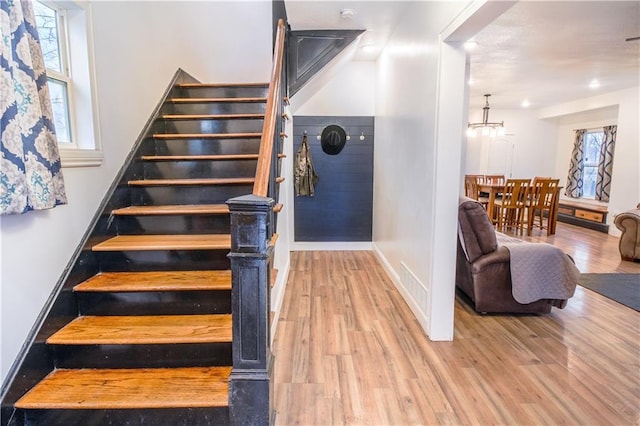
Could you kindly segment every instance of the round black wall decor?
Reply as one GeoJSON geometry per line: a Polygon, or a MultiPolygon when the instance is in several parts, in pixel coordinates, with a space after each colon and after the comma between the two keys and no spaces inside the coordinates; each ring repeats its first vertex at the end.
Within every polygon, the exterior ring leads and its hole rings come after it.
{"type": "Polygon", "coordinates": [[[327,154],[332,155],[336,155],[340,153],[344,147],[346,142],[346,132],[341,126],[337,125],[329,125],[324,128],[321,135],[321,146],[323,151],[327,154]]]}

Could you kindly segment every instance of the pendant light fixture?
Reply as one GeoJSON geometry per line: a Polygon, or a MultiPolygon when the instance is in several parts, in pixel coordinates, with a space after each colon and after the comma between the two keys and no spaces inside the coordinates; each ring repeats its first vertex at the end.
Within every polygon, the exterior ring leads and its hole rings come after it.
{"type": "Polygon", "coordinates": [[[483,136],[488,136],[493,137],[505,135],[504,121],[500,122],[489,122],[489,98],[492,94],[485,94],[486,101],[483,110],[483,115],[482,122],[468,124],[467,135],[472,138],[477,136],[479,129],[483,136]]]}

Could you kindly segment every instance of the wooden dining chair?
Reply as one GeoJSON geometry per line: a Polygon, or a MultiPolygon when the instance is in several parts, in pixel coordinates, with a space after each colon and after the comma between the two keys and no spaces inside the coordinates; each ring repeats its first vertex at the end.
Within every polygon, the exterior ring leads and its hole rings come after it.
{"type": "Polygon", "coordinates": [[[536,178],[530,189],[527,205],[528,214],[527,223],[527,234],[531,235],[535,222],[537,216],[539,219],[539,226],[540,230],[547,229],[547,235],[550,235],[551,229],[549,221],[552,215],[553,201],[557,191],[558,191],[559,179],[554,179],[536,178]],[[546,211],[546,227],[543,224],[546,211]]]}
{"type": "Polygon", "coordinates": [[[469,198],[473,199],[481,203],[486,209],[489,201],[487,197],[480,196],[478,189],[478,182],[481,175],[465,175],[465,195],[469,198]]]}
{"type": "Polygon", "coordinates": [[[468,187],[467,183],[468,179],[472,179],[473,180],[477,183],[483,182],[484,180],[484,175],[474,174],[465,174],[465,196],[470,197],[469,192],[470,187],[468,187]]]}
{"type": "Polygon", "coordinates": [[[528,218],[526,210],[527,208],[527,199],[529,191],[530,179],[507,179],[505,183],[501,199],[495,201],[495,206],[497,210],[497,226],[499,230],[512,229],[516,232],[518,231],[523,232],[525,224],[528,218]]]}
{"type": "Polygon", "coordinates": [[[538,180],[548,179],[552,179],[552,177],[550,176],[546,177],[540,176],[535,176],[532,180],[532,186],[534,186],[538,180]]]}
{"type": "Polygon", "coordinates": [[[485,175],[485,183],[490,184],[504,184],[505,182],[505,176],[503,175],[485,175]]]}

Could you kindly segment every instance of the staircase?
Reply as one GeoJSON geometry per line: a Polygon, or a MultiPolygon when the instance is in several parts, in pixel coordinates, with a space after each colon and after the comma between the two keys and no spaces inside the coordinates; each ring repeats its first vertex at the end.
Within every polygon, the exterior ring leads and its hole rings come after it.
{"type": "Polygon", "coordinates": [[[227,85],[183,83],[173,87],[134,153],[68,278],[59,298],[66,298],[65,312],[55,317],[44,329],[57,329],[40,342],[52,369],[16,401],[8,425],[98,425],[109,424],[204,425],[229,423],[229,378],[232,368],[231,274],[228,254],[231,246],[229,209],[225,203],[228,199],[252,193],[255,177],[268,88],[268,84],[241,84],[227,85]]]}

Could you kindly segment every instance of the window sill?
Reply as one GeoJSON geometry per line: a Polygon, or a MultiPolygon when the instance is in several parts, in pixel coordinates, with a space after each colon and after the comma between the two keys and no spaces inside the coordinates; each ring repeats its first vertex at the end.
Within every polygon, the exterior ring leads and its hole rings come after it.
{"type": "Polygon", "coordinates": [[[104,156],[103,151],[99,150],[77,149],[65,149],[61,148],[59,151],[63,168],[80,167],[96,167],[102,164],[104,156]]]}

